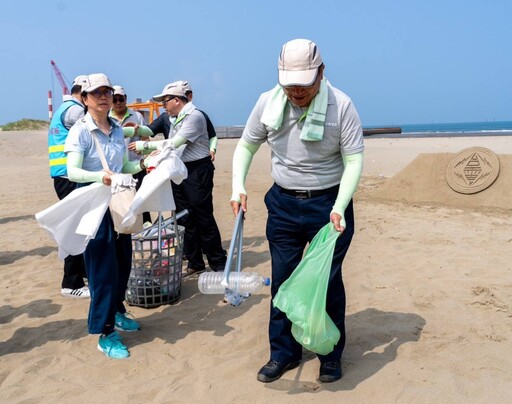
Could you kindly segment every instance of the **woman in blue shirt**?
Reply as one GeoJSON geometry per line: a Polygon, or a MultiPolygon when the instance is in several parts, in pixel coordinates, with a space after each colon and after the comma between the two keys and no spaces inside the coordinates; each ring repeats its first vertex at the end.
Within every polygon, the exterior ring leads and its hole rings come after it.
{"type": "MultiPolygon", "coordinates": [[[[107,209],[95,238],[90,240],[84,253],[85,262],[91,294],[91,301],[88,318],[88,329],[90,334],[100,334],[97,348],[111,358],[125,358],[130,355],[116,330],[127,331],[135,331],[140,329],[139,323],[127,317],[123,302],[131,268],[132,248],[130,234],[116,234],[109,209],[107,209]]],[[[70,130],[65,146],[68,159],[67,164],[68,176],[70,180],[84,186],[97,181],[110,187],[112,180],[112,175],[116,173],[136,173],[145,168],[143,159],[139,161],[128,161],[123,132],[120,126],[108,116],[113,100],[113,88],[110,81],[106,75],[98,73],[89,75],[82,86],[82,97],[86,114],[70,130]],[[109,169],[104,169],[97,151],[93,134],[96,138],[103,152],[109,169]]]]}

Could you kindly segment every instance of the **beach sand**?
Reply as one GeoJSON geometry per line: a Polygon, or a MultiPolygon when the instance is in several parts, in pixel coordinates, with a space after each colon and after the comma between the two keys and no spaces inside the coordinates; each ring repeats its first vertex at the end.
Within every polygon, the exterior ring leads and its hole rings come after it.
{"type": "MultiPolygon", "coordinates": [[[[510,189],[504,189],[512,178],[509,170],[502,170],[495,184],[475,198],[456,199],[431,171],[445,161],[438,154],[455,153],[469,146],[484,146],[499,154],[507,168],[512,150],[512,137],[366,139],[365,168],[355,201],[356,233],[343,267],[347,296],[347,343],[342,362],[344,376],[338,383],[322,384],[317,381],[319,363],[314,354],[305,351],[303,363],[274,383],[263,384],[256,381],[256,373],[268,358],[267,324],[270,301],[268,288],[235,307],[223,303],[219,295],[201,295],[197,287],[197,275],[184,279],[179,302],[151,309],[129,306],[129,311],[142,323],[142,331],[123,335],[132,356],[126,360],[110,360],[96,349],[97,337],[88,335],[86,322],[89,301],[61,298],[62,263],[58,261],[56,245],[34,219],[34,214],[57,201],[47,170],[46,132],[0,132],[0,168],[6,175],[6,184],[0,198],[0,403],[236,403],[341,403],[503,403],[512,401],[512,274],[510,189]],[[481,197],[492,192],[492,198],[481,197]]],[[[255,157],[248,179],[249,208],[244,227],[244,270],[270,276],[270,260],[265,234],[264,193],[271,184],[269,150],[264,145],[255,157]]],[[[229,245],[234,221],[229,205],[232,155],[237,139],[219,140],[215,178],[215,212],[226,249],[229,245]]]]}

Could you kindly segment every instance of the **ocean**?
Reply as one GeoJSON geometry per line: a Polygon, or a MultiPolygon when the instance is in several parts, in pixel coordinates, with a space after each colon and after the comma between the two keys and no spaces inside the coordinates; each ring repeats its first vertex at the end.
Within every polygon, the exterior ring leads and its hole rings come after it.
{"type": "Polygon", "coordinates": [[[512,121],[487,121],[483,122],[442,123],[418,124],[391,125],[371,126],[364,127],[366,128],[399,127],[403,130],[401,134],[388,134],[370,135],[373,137],[435,137],[458,136],[508,136],[512,135],[512,121]]]}
{"type": "MultiPolygon", "coordinates": [[[[364,129],[399,127],[401,128],[401,133],[389,134],[368,134],[373,138],[426,137],[455,137],[486,136],[512,136],[512,121],[487,121],[484,122],[446,123],[414,124],[392,125],[363,125],[364,129]]],[[[221,127],[215,127],[218,139],[225,138],[240,138],[244,127],[240,125],[237,126],[221,127]]]]}

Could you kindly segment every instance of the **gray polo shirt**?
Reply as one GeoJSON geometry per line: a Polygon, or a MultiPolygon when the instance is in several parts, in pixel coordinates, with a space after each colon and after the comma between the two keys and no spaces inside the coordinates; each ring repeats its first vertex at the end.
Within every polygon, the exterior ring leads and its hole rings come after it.
{"type": "Polygon", "coordinates": [[[206,121],[202,113],[195,108],[191,113],[187,115],[180,121],[176,124],[171,124],[169,138],[172,138],[176,135],[182,136],[183,138],[187,139],[186,145],[182,157],[182,162],[190,162],[209,157],[209,139],[207,129],[206,121]]]}
{"type": "Polygon", "coordinates": [[[317,190],[329,188],[339,184],[343,171],[343,165],[342,154],[347,155],[359,153],[364,150],[362,127],[358,114],[350,98],[344,93],[328,84],[328,104],[323,137],[322,141],[307,141],[299,139],[304,122],[299,120],[306,109],[294,106],[288,101],[284,111],[282,128],[275,130],[261,123],[260,119],[264,110],[270,91],[262,94],[258,100],[248,120],[242,135],[242,139],[251,144],[261,144],[266,141],[269,145],[271,150],[271,171],[274,181],[283,188],[298,190],[317,190]]]}
{"type": "Polygon", "coordinates": [[[71,99],[79,104],[74,104],[69,107],[66,111],[63,117],[63,123],[66,128],[70,129],[74,124],[76,122],[84,116],[84,108],[83,104],[74,97],[69,96],[64,100],[71,99]]]}

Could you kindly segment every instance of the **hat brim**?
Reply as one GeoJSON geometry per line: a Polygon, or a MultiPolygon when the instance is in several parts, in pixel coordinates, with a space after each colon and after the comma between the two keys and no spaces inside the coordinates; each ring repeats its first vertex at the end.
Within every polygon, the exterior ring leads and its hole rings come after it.
{"type": "Polygon", "coordinates": [[[102,84],[98,84],[100,85],[97,85],[90,87],[85,90],[83,90],[84,92],[89,93],[97,89],[102,87],[106,87],[114,91],[114,88],[108,85],[102,84]]]}
{"type": "Polygon", "coordinates": [[[160,94],[156,95],[152,97],[154,101],[161,102],[162,102],[167,95],[168,94],[160,94]]]}
{"type": "Polygon", "coordinates": [[[279,84],[284,87],[289,86],[309,86],[313,84],[317,76],[318,68],[313,69],[296,71],[288,70],[278,70],[278,76],[279,84]]]}

